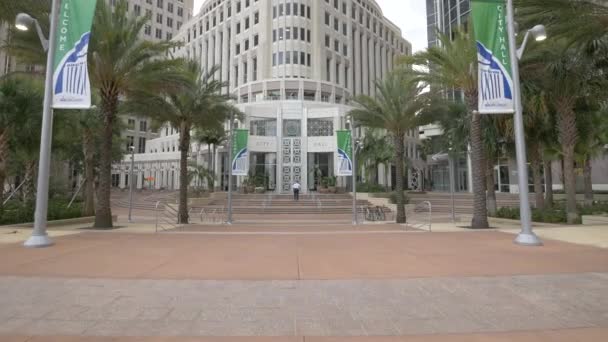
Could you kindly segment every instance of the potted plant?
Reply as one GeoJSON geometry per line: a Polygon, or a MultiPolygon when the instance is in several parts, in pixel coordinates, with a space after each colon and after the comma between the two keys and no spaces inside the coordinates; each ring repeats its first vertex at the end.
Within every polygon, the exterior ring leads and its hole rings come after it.
{"type": "Polygon", "coordinates": [[[329,177],[325,177],[321,178],[321,179],[319,191],[321,193],[327,193],[329,192],[328,188],[329,182],[329,177]]]}
{"type": "Polygon", "coordinates": [[[331,193],[337,193],[336,182],[337,184],[337,178],[334,176],[330,176],[332,177],[327,177],[328,187],[328,192],[331,193]]]}

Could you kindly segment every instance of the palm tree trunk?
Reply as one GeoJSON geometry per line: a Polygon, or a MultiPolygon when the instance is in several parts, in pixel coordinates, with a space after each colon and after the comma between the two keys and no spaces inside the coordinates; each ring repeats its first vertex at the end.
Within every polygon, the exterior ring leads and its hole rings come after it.
{"type": "Polygon", "coordinates": [[[112,155],[113,133],[114,121],[116,116],[118,100],[118,96],[110,95],[106,95],[102,100],[101,108],[104,117],[102,137],[100,163],[98,192],[94,226],[95,228],[108,229],[113,227],[111,207],[111,179],[112,155]]]}
{"type": "Polygon", "coordinates": [[[585,159],[583,171],[584,177],[584,205],[587,207],[592,207],[594,198],[592,186],[592,170],[591,159],[588,155],[585,159]]]}
{"type": "Polygon", "coordinates": [[[213,144],[213,149],[211,165],[211,173],[212,177],[210,181],[211,181],[211,187],[210,191],[213,192],[214,192],[215,188],[215,179],[216,175],[215,172],[216,164],[217,145],[215,144],[213,144]]]}
{"type": "Polygon", "coordinates": [[[396,223],[406,223],[406,219],[404,201],[403,191],[404,187],[403,181],[404,175],[403,176],[404,168],[404,135],[402,132],[394,133],[395,154],[396,168],[396,195],[397,201],[396,205],[397,209],[396,223]]]}
{"type": "Polygon", "coordinates": [[[545,158],[544,163],[544,172],[546,192],[545,193],[545,206],[549,208],[553,206],[553,190],[552,186],[553,184],[552,169],[551,164],[552,166],[552,162],[549,158],[545,158]]]}
{"type": "Polygon", "coordinates": [[[487,204],[488,214],[491,216],[495,216],[497,211],[497,203],[495,186],[494,169],[494,164],[492,158],[487,158],[486,163],[486,174],[485,172],[486,180],[487,200],[487,204]]]}
{"type": "Polygon", "coordinates": [[[4,200],[3,198],[4,194],[4,187],[6,179],[6,174],[8,154],[8,131],[3,129],[0,133],[0,211],[3,206],[2,204],[4,200]]]}
{"type": "Polygon", "coordinates": [[[95,207],[94,167],[94,150],[95,148],[92,133],[89,129],[83,129],[83,144],[84,164],[85,176],[84,201],[82,215],[86,217],[95,215],[95,207]]]}
{"type": "Polygon", "coordinates": [[[576,222],[578,218],[576,203],[576,181],[574,169],[574,148],[578,140],[576,122],[576,113],[572,110],[573,106],[568,99],[563,99],[556,103],[559,112],[558,119],[558,125],[559,139],[562,146],[564,184],[566,196],[566,203],[567,221],[571,224],[576,222]]]}
{"type": "Polygon", "coordinates": [[[180,181],[178,215],[178,223],[183,224],[187,224],[189,219],[188,214],[188,164],[188,156],[190,141],[190,124],[183,122],[180,128],[180,140],[179,144],[180,148],[180,181]]]}
{"type": "MultiPolygon", "coordinates": [[[[489,228],[489,224],[487,218],[487,210],[485,189],[486,191],[484,172],[484,152],[481,127],[481,119],[480,114],[472,114],[470,133],[471,145],[471,156],[473,169],[471,170],[473,178],[473,193],[474,197],[473,202],[473,215],[471,223],[471,228],[478,229],[489,228]]],[[[469,108],[476,108],[477,104],[477,99],[473,100],[469,100],[469,108]]]]}
{"type": "Polygon", "coordinates": [[[541,210],[544,209],[544,200],[542,183],[541,168],[542,167],[540,157],[539,148],[532,148],[529,155],[530,159],[530,163],[532,171],[534,187],[535,199],[535,204],[536,208],[541,210]]]}
{"type": "Polygon", "coordinates": [[[34,185],[37,164],[37,160],[29,160],[25,162],[25,168],[23,190],[23,196],[26,207],[34,205],[35,197],[35,183],[34,185]]]}

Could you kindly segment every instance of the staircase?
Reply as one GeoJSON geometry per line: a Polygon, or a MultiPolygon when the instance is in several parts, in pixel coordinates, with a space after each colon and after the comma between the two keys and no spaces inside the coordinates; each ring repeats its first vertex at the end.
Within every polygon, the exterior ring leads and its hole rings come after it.
{"type": "MultiPolygon", "coordinates": [[[[318,217],[319,214],[344,214],[348,215],[352,214],[352,197],[348,194],[313,194],[301,194],[299,201],[294,201],[292,195],[284,194],[233,194],[233,213],[237,215],[245,214],[250,215],[262,215],[266,214],[273,215],[314,215],[318,217]]],[[[206,208],[212,209],[219,209],[228,207],[226,199],[217,199],[211,201],[206,208]]],[[[357,200],[357,208],[365,207],[371,204],[367,201],[361,200],[357,200]]]]}
{"type": "MultiPolygon", "coordinates": [[[[408,193],[407,196],[410,204],[419,204],[425,201],[431,202],[434,213],[451,213],[451,197],[449,193],[427,192],[429,193],[408,193]]],[[[473,206],[473,194],[469,193],[454,193],[455,212],[458,214],[471,214],[473,206]]],[[[512,207],[514,208],[519,207],[519,195],[517,194],[497,193],[497,207],[512,207]]],[[[534,197],[530,195],[530,202],[533,207],[534,204],[534,197]]]]}

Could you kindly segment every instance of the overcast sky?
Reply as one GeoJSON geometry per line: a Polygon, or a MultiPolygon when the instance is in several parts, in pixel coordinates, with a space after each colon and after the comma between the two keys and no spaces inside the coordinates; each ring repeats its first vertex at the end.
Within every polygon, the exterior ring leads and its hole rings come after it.
{"type": "MultiPolygon", "coordinates": [[[[404,37],[412,43],[414,52],[427,48],[426,25],[426,10],[425,5],[426,1],[422,0],[376,0],[380,6],[385,16],[394,23],[401,28],[404,37]]],[[[204,0],[194,0],[194,8],[195,14],[199,10],[204,0]]]]}

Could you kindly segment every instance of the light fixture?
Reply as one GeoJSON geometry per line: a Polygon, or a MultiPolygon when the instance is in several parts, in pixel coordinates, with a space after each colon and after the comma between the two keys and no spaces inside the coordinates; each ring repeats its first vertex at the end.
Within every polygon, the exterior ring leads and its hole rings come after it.
{"type": "Polygon", "coordinates": [[[26,31],[29,30],[29,26],[33,23],[35,19],[30,16],[29,14],[23,13],[19,13],[16,17],[15,22],[15,26],[18,30],[22,31],[26,31]]]}
{"type": "Polygon", "coordinates": [[[545,26],[543,25],[537,25],[530,29],[529,31],[535,39],[537,41],[543,41],[547,39],[547,35],[545,26]]]}

